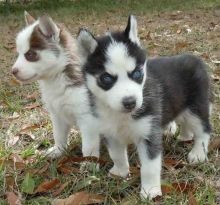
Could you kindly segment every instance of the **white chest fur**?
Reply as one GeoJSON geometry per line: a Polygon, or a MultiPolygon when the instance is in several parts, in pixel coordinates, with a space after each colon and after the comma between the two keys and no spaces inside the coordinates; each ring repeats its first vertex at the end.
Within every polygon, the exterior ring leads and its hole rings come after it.
{"type": "Polygon", "coordinates": [[[72,124],[73,123],[83,117],[84,114],[88,114],[90,108],[89,107],[86,90],[85,86],[83,85],[77,86],[79,87],[69,85],[69,82],[66,81],[64,74],[62,74],[52,80],[46,81],[39,81],[43,100],[45,103],[47,108],[50,113],[58,115],[62,118],[67,122],[72,124]]]}
{"type": "Polygon", "coordinates": [[[120,143],[127,144],[133,143],[137,144],[139,142],[140,138],[148,138],[149,134],[151,131],[152,121],[152,117],[148,116],[138,120],[134,120],[129,113],[127,114],[128,113],[115,112],[105,107],[104,109],[101,105],[98,111],[101,123],[101,131],[105,136],[106,137],[116,138],[120,143]]]}

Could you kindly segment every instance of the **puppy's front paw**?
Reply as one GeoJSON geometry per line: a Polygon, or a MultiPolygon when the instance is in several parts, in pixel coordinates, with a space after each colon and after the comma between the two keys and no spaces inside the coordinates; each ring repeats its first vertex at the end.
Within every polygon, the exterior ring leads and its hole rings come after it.
{"type": "Polygon", "coordinates": [[[199,148],[193,148],[188,155],[188,159],[189,163],[194,163],[203,162],[207,160],[208,160],[207,155],[203,148],[203,147],[199,148]]]}
{"type": "Polygon", "coordinates": [[[129,169],[128,168],[120,169],[114,165],[110,170],[109,173],[110,175],[114,175],[119,176],[123,178],[127,178],[129,175],[129,169]]]}
{"type": "Polygon", "coordinates": [[[50,148],[45,152],[45,156],[53,159],[59,158],[63,154],[64,150],[56,146],[54,146],[50,148]]]}
{"type": "Polygon", "coordinates": [[[162,194],[161,187],[157,186],[156,187],[148,188],[142,188],[140,194],[140,196],[142,200],[151,199],[155,198],[157,196],[162,196],[162,194]]]}

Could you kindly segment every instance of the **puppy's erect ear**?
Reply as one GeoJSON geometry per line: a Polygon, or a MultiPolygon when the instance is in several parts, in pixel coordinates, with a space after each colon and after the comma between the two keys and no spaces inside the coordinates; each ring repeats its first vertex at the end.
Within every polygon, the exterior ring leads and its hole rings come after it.
{"type": "Polygon", "coordinates": [[[77,39],[78,43],[79,46],[83,56],[86,57],[94,52],[98,44],[96,39],[95,38],[88,30],[84,29],[80,29],[77,39]]]}
{"type": "Polygon", "coordinates": [[[137,24],[136,18],[132,15],[129,16],[129,17],[127,26],[124,32],[127,37],[128,38],[134,43],[138,45],[140,45],[140,42],[138,37],[137,24]]]}
{"type": "Polygon", "coordinates": [[[49,16],[44,15],[39,18],[39,26],[40,30],[43,35],[44,36],[49,39],[49,38],[53,38],[53,40],[58,41],[59,41],[59,38],[60,30],[54,22],[49,16]]]}
{"type": "Polygon", "coordinates": [[[36,21],[34,17],[33,17],[26,11],[24,11],[24,14],[25,22],[27,26],[32,24],[36,21]]]}

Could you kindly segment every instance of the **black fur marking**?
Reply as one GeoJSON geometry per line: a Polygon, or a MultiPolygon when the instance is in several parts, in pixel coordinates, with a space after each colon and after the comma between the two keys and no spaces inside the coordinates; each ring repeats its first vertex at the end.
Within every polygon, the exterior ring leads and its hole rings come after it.
{"type": "Polygon", "coordinates": [[[106,91],[112,88],[115,83],[117,80],[117,76],[114,76],[107,73],[105,73],[101,74],[97,79],[97,82],[98,86],[102,88],[102,89],[106,91]],[[106,77],[110,79],[106,82],[105,77],[106,79],[106,77]]]}
{"type": "MultiPolygon", "coordinates": [[[[148,158],[152,160],[156,158],[162,151],[162,144],[158,143],[157,144],[155,138],[154,140],[150,139],[145,139],[145,144],[147,147],[146,149],[148,158]]],[[[159,137],[155,137],[158,138],[159,138],[159,137]]],[[[161,137],[163,136],[159,136],[161,137]]]]}
{"type": "Polygon", "coordinates": [[[150,115],[155,116],[153,115],[157,115],[161,116],[162,112],[161,97],[161,88],[159,83],[156,79],[152,78],[148,78],[145,83],[143,94],[144,99],[143,102],[142,107],[139,109],[132,115],[133,119],[137,120],[147,116],[150,115]]]}
{"type": "Polygon", "coordinates": [[[96,110],[95,97],[88,88],[87,91],[89,99],[90,106],[90,110],[92,113],[94,117],[98,118],[98,114],[96,110]]]}
{"type": "Polygon", "coordinates": [[[131,26],[131,14],[128,19],[127,27],[126,28],[124,33],[127,38],[129,38],[129,34],[131,26]]]}
{"type": "Polygon", "coordinates": [[[154,159],[163,151],[162,144],[162,137],[161,120],[161,115],[155,115],[153,119],[152,120],[152,126],[151,131],[149,137],[148,135],[146,140],[145,138],[145,143],[147,147],[147,152],[148,156],[150,159],[154,159]]]}
{"type": "Polygon", "coordinates": [[[128,51],[128,55],[136,59],[136,65],[139,67],[143,66],[145,62],[146,58],[145,50],[142,49],[132,42],[127,38],[124,32],[120,32],[122,33],[112,33],[111,36],[105,36],[97,39],[98,46],[96,48],[94,52],[90,55],[89,54],[87,62],[84,66],[84,71],[89,74],[97,76],[102,74],[105,70],[104,65],[107,60],[105,52],[112,41],[112,39],[117,42],[121,42],[126,46],[128,51]]]}

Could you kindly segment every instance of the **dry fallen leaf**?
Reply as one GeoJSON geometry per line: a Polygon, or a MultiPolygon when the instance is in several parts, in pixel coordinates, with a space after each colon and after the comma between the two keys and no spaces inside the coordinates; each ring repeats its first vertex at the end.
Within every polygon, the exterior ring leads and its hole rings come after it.
{"type": "Polygon", "coordinates": [[[190,45],[186,42],[177,42],[175,45],[175,51],[177,51],[177,52],[183,49],[184,48],[188,47],[190,45]]]}
{"type": "Polygon", "coordinates": [[[20,132],[26,132],[27,131],[36,129],[40,127],[40,124],[24,124],[21,128],[20,132]]]}
{"type": "Polygon", "coordinates": [[[54,201],[53,205],[83,205],[96,204],[100,204],[104,202],[105,200],[105,196],[96,194],[90,193],[83,191],[84,192],[79,192],[72,195],[65,199],[59,199],[54,201]]]}
{"type": "Polygon", "coordinates": [[[38,193],[47,192],[54,188],[56,185],[60,184],[60,183],[59,179],[53,179],[53,180],[41,183],[37,188],[35,192],[33,193],[38,193]]]}
{"type": "Polygon", "coordinates": [[[48,123],[46,122],[38,122],[40,123],[32,124],[24,124],[21,128],[20,132],[22,135],[22,133],[26,134],[27,132],[28,131],[37,129],[46,125],[48,123]]]}
{"type": "Polygon", "coordinates": [[[181,182],[179,183],[175,182],[171,184],[163,184],[161,185],[162,193],[164,194],[168,194],[173,192],[188,193],[189,191],[193,192],[195,189],[195,187],[193,185],[186,182],[181,182]]]}
{"type": "Polygon", "coordinates": [[[188,197],[189,197],[189,201],[188,205],[199,205],[192,193],[193,192],[189,192],[188,197]]]}
{"type": "Polygon", "coordinates": [[[13,188],[15,184],[15,178],[12,176],[10,176],[6,175],[5,178],[5,183],[8,191],[9,189],[12,190],[13,190],[13,188]]]}
{"type": "Polygon", "coordinates": [[[11,121],[12,120],[17,119],[21,116],[16,112],[15,112],[11,115],[13,116],[8,117],[7,119],[11,121]]]}
{"type": "Polygon", "coordinates": [[[21,85],[21,82],[15,79],[16,78],[11,78],[13,79],[10,79],[9,84],[11,85],[15,85],[13,86],[17,85],[21,85]]]}
{"type": "Polygon", "coordinates": [[[32,93],[33,94],[27,95],[24,97],[27,99],[37,99],[39,96],[39,92],[36,91],[32,93]]]}
{"type": "Polygon", "coordinates": [[[51,194],[55,197],[61,194],[64,189],[69,185],[70,181],[69,181],[67,182],[66,182],[63,184],[56,190],[51,194]]]}
{"type": "Polygon", "coordinates": [[[31,173],[36,174],[41,174],[45,173],[48,169],[50,165],[48,162],[47,164],[40,168],[41,169],[36,169],[31,173]]]}
{"type": "Polygon", "coordinates": [[[76,173],[80,173],[81,172],[79,168],[64,166],[66,165],[62,165],[58,167],[58,171],[65,174],[76,173]]]}
{"type": "Polygon", "coordinates": [[[35,140],[36,139],[35,135],[32,135],[34,134],[30,131],[26,132],[19,133],[25,136],[25,137],[29,137],[27,138],[29,139],[35,140]]]}
{"type": "Polygon", "coordinates": [[[220,64],[220,60],[212,60],[212,63],[216,64],[220,64]]]}
{"type": "Polygon", "coordinates": [[[167,159],[164,159],[164,166],[167,168],[174,168],[176,169],[183,168],[186,164],[187,163],[181,160],[177,160],[169,158],[165,158],[167,159]]]}
{"type": "Polygon", "coordinates": [[[24,107],[24,109],[30,109],[28,110],[32,109],[42,106],[38,103],[32,103],[34,104],[30,104],[24,107]]]}
{"type": "Polygon", "coordinates": [[[183,31],[180,29],[179,29],[175,32],[178,34],[179,34],[183,31]]]}
{"type": "Polygon", "coordinates": [[[15,136],[11,135],[6,139],[7,146],[10,147],[14,146],[18,141],[19,140],[19,136],[15,136]]]}
{"type": "Polygon", "coordinates": [[[174,189],[171,184],[167,184],[165,185],[164,183],[162,186],[161,184],[161,189],[163,194],[168,194],[173,192],[174,190],[174,189]]]}
{"type": "Polygon", "coordinates": [[[9,166],[16,169],[23,170],[25,167],[26,166],[25,163],[19,162],[14,162],[11,160],[0,159],[0,166],[9,166]]]}
{"type": "Polygon", "coordinates": [[[13,192],[6,192],[7,200],[8,204],[11,205],[21,205],[21,202],[18,196],[13,192]]]}
{"type": "Polygon", "coordinates": [[[220,81],[220,76],[215,74],[211,74],[210,77],[211,77],[213,81],[218,82],[216,81],[220,81]]]}
{"type": "Polygon", "coordinates": [[[220,137],[217,137],[215,138],[210,142],[209,147],[209,151],[211,151],[215,149],[220,149],[220,137]]]}
{"type": "Polygon", "coordinates": [[[104,165],[108,162],[107,161],[96,157],[66,157],[59,161],[58,166],[59,167],[65,164],[70,163],[77,163],[86,162],[84,161],[99,163],[100,165],[104,165]]]}
{"type": "Polygon", "coordinates": [[[190,191],[192,191],[192,193],[195,189],[195,188],[192,184],[185,182],[179,182],[181,183],[174,182],[176,183],[172,183],[172,187],[174,187],[175,191],[183,193],[183,192],[186,193],[190,191]]]}

